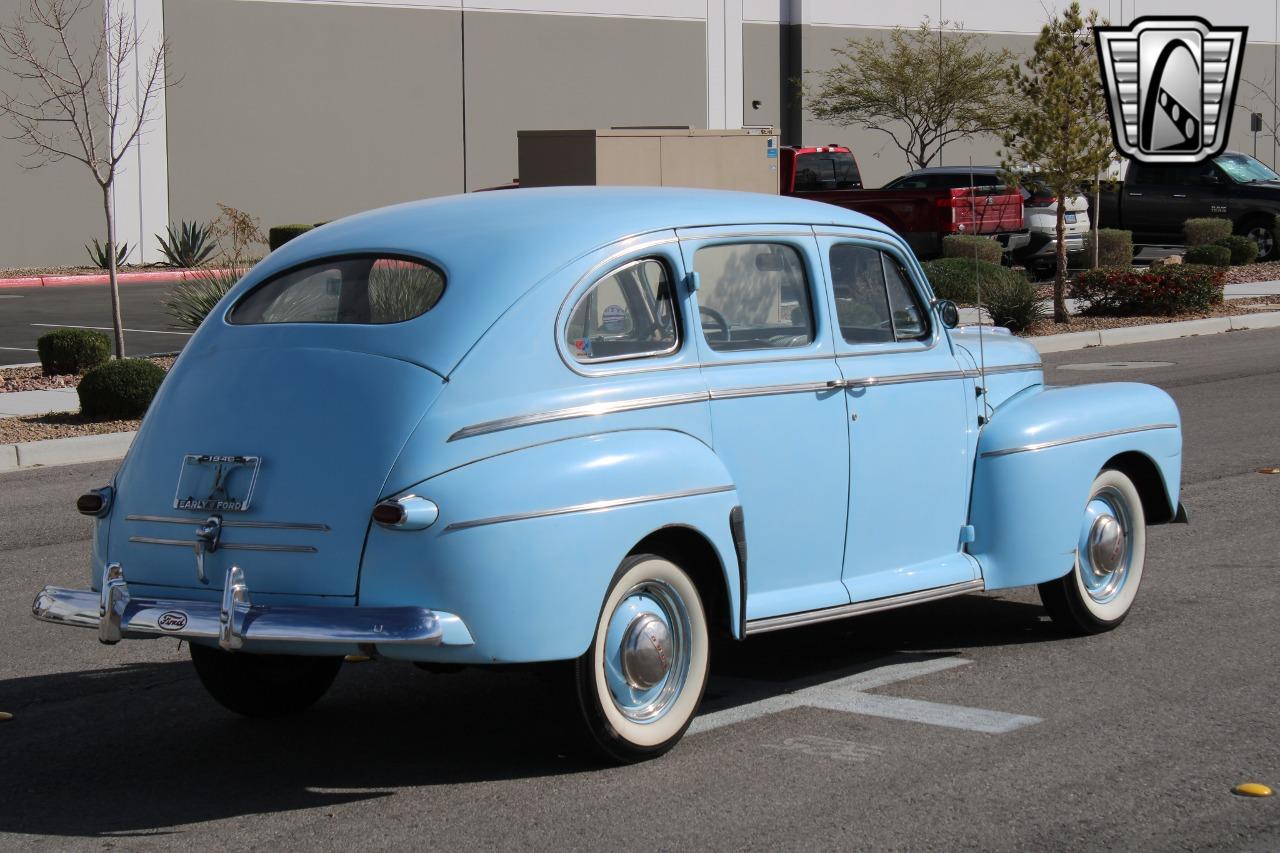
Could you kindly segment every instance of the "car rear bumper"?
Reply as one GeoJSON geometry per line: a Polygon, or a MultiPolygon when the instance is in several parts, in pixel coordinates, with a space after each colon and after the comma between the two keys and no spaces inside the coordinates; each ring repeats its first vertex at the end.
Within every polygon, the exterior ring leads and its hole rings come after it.
{"type": "Polygon", "coordinates": [[[997,241],[1001,243],[1005,251],[1011,252],[1016,251],[1028,245],[1031,238],[1028,231],[1024,230],[1016,232],[1010,232],[993,235],[997,241]]]}
{"type": "MultiPolygon", "coordinates": [[[[1020,254],[1020,258],[1033,259],[1053,259],[1056,255],[1056,240],[1052,235],[1039,232],[1033,232],[1025,251],[1020,254]]],[[[1064,240],[1068,254],[1075,254],[1085,250],[1085,233],[1079,234],[1067,234],[1064,240]]]]}
{"type": "Polygon", "coordinates": [[[419,607],[297,606],[256,606],[251,603],[242,571],[235,566],[227,572],[221,602],[131,597],[120,564],[111,563],[104,572],[100,592],[47,586],[37,595],[31,608],[34,618],[56,624],[99,629],[99,641],[110,645],[125,639],[171,636],[194,641],[216,641],[225,650],[238,650],[248,645],[252,651],[270,651],[310,644],[359,647],[397,645],[437,646],[446,645],[473,645],[471,634],[459,616],[419,607]]]}

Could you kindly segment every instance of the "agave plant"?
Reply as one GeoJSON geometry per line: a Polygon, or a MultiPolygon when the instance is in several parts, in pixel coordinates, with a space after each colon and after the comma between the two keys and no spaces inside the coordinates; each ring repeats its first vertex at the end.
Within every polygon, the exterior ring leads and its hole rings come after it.
{"type": "Polygon", "coordinates": [[[172,224],[166,228],[167,236],[155,235],[169,266],[191,268],[201,265],[215,252],[217,245],[211,224],[194,221],[182,221],[176,229],[172,224]]]}
{"type": "Polygon", "coordinates": [[[235,269],[205,271],[175,285],[162,301],[166,310],[179,328],[197,329],[214,307],[239,279],[243,271],[235,269]]]}
{"type": "MultiPolygon", "coordinates": [[[[97,267],[104,269],[110,269],[110,260],[106,245],[101,245],[95,237],[92,241],[92,249],[89,244],[85,244],[85,248],[97,267]]],[[[116,267],[122,266],[129,251],[128,242],[122,242],[117,246],[116,257],[116,267]]]]}

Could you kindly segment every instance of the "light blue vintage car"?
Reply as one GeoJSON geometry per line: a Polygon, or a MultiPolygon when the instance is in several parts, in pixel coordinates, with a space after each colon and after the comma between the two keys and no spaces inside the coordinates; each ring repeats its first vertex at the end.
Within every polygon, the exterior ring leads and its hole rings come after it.
{"type": "Polygon", "coordinates": [[[1071,632],[1112,629],[1131,609],[1144,568],[1146,526],[1179,520],[1180,416],[1166,393],[1138,383],[1046,388],[1036,350],[1006,333],[956,327],[956,306],[936,299],[904,241],[871,219],[828,205],[763,195],[672,189],[558,187],[452,197],[381,209],[333,223],[292,241],[253,269],[214,310],[172,369],[113,482],[80,498],[79,511],[97,516],[89,591],[47,587],[33,604],[38,619],[98,629],[102,642],[167,636],[187,638],[199,677],[218,702],[248,716],[300,711],[325,693],[347,653],[442,665],[560,661],[594,744],[617,761],[657,756],[676,743],[699,709],[713,642],[979,591],[1037,584],[1050,614],[1071,632]]]}

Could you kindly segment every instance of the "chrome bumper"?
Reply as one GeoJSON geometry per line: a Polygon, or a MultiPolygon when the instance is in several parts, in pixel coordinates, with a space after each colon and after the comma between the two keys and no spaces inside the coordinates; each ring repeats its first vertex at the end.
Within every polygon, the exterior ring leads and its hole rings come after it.
{"type": "Polygon", "coordinates": [[[111,563],[104,570],[100,592],[48,586],[37,595],[32,607],[33,617],[51,623],[98,629],[100,642],[113,645],[122,639],[170,636],[187,639],[216,639],[224,650],[238,650],[248,643],[263,644],[316,643],[346,645],[472,645],[474,641],[464,623],[456,615],[415,607],[375,607],[257,606],[251,604],[242,569],[233,566],[227,573],[221,602],[131,597],[120,564],[111,563]]]}

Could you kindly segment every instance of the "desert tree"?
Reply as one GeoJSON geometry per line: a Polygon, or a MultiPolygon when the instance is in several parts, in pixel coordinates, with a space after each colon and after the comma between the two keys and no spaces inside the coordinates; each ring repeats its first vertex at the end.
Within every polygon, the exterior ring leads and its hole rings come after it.
{"type": "Polygon", "coordinates": [[[1005,69],[1014,56],[1007,50],[994,51],[984,47],[982,38],[943,21],[934,28],[927,18],[916,29],[894,28],[885,41],[879,38],[849,39],[844,47],[831,49],[841,60],[829,70],[808,72],[814,81],[803,90],[806,107],[814,117],[843,126],[858,125],[887,134],[915,168],[929,167],[947,143],[979,135],[1000,133],[1013,106],[1005,69]]]}
{"type": "MultiPolygon", "coordinates": [[[[1015,176],[1034,171],[1041,185],[1058,199],[1056,218],[1056,271],[1054,283],[1053,313],[1055,323],[1069,323],[1065,302],[1067,262],[1065,238],[1065,201],[1086,186],[1092,186],[1096,199],[1099,176],[1114,158],[1110,126],[1094,41],[1093,28],[1099,24],[1096,10],[1084,15],[1078,2],[1074,2],[1059,15],[1053,17],[1043,28],[1025,65],[1013,64],[1006,73],[1019,102],[1003,135],[1003,169],[1015,176]]],[[[1093,244],[1097,246],[1096,229],[1093,244]]]]}
{"type": "Polygon", "coordinates": [[[116,358],[125,356],[117,273],[117,240],[112,195],[121,164],[150,121],[159,94],[170,84],[165,75],[166,44],[162,42],[146,56],[139,55],[144,42],[132,16],[125,11],[122,0],[28,0],[27,7],[8,24],[0,25],[0,63],[10,79],[0,93],[0,117],[7,119],[13,131],[5,137],[27,146],[23,167],[33,169],[69,159],[86,165],[101,193],[107,229],[107,256],[116,358]],[[95,16],[95,37],[82,43],[76,38],[78,16],[95,16]],[[91,9],[102,9],[101,21],[91,9]]]}

